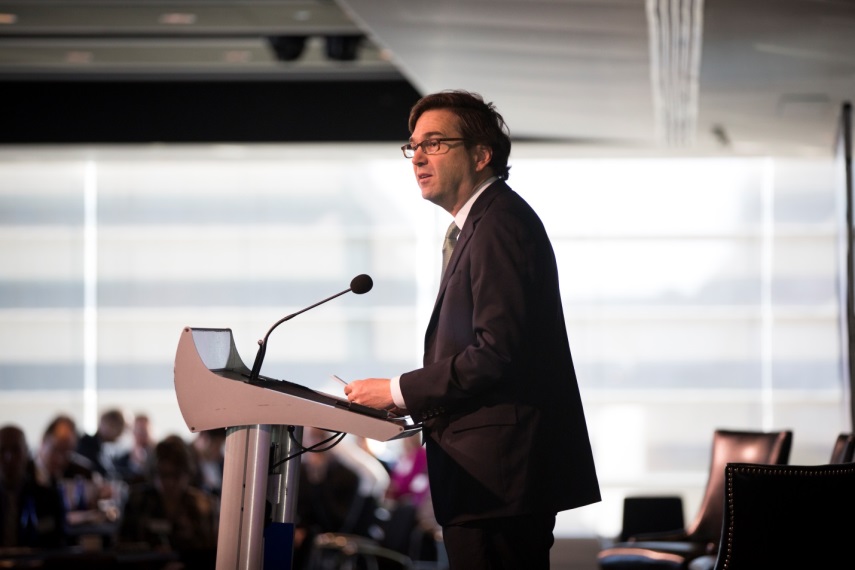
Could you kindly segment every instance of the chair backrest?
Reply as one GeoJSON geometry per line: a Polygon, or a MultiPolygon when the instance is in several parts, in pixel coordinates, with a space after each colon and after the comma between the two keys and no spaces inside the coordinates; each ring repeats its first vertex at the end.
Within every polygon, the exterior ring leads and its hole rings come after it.
{"type": "Polygon", "coordinates": [[[840,507],[855,503],[855,463],[799,466],[731,463],[725,469],[726,499],[721,541],[714,570],[755,570],[759,568],[852,568],[853,562],[850,541],[855,534],[855,517],[850,516],[840,507]]]}
{"type": "Polygon", "coordinates": [[[623,509],[622,527],[618,538],[618,542],[624,542],[635,536],[644,534],[671,531],[682,532],[685,527],[682,496],[676,495],[658,495],[656,496],[628,496],[624,498],[623,509]]]}
{"type": "Polygon", "coordinates": [[[833,464],[848,463],[853,461],[853,453],[855,453],[855,434],[843,432],[839,434],[836,439],[829,462],[829,463],[833,464]]]}
{"type": "Polygon", "coordinates": [[[725,469],[728,463],[779,464],[787,464],[792,443],[792,432],[788,430],[768,432],[750,431],[716,430],[713,437],[713,445],[708,479],[701,505],[693,522],[687,529],[688,540],[695,542],[706,542],[717,544],[720,537],[723,514],[723,508],[725,492],[725,469]]]}

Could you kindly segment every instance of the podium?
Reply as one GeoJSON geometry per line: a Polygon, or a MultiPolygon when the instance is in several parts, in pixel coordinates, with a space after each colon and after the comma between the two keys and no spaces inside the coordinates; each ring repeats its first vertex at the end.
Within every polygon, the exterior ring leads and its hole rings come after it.
{"type": "MultiPolygon", "coordinates": [[[[264,532],[279,532],[284,526],[293,535],[301,449],[294,453],[294,448],[301,439],[303,427],[310,426],[334,432],[349,433],[380,441],[386,441],[414,435],[422,429],[405,418],[392,416],[385,411],[354,404],[343,398],[317,391],[295,383],[262,376],[250,380],[251,371],[242,361],[236,349],[231,329],[221,329],[185,327],[181,334],[175,359],[174,380],[177,399],[184,420],[191,432],[226,427],[227,432],[217,551],[217,570],[269,570],[271,558],[279,556],[272,544],[263,545],[264,532]],[[272,503],[272,520],[265,530],[265,505],[268,500],[272,503]]],[[[277,568],[290,568],[291,550],[289,537],[280,533],[278,539],[289,545],[283,561],[277,568]]]]}

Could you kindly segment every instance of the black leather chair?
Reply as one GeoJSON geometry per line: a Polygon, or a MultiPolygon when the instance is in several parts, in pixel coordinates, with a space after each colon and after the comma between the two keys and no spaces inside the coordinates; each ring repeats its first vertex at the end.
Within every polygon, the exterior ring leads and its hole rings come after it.
{"type": "MultiPolygon", "coordinates": [[[[844,432],[837,435],[828,464],[838,464],[851,463],[853,460],[853,452],[855,452],[855,434],[844,432]]],[[[709,554],[697,558],[689,563],[689,570],[713,570],[716,564],[717,554],[709,554]]],[[[727,521],[725,518],[722,537],[727,535],[727,521]]],[[[727,495],[726,500],[731,499],[727,495]]],[[[726,472],[726,481],[728,476],[726,472]]],[[[724,509],[727,510],[727,504],[724,509]]]]}
{"type": "Polygon", "coordinates": [[[842,505],[855,505],[855,463],[800,466],[732,463],[726,467],[726,498],[722,538],[713,570],[754,570],[762,568],[796,568],[825,569],[850,568],[854,566],[850,541],[855,534],[855,518],[840,510],[842,505]]]}
{"type": "Polygon", "coordinates": [[[834,464],[853,462],[853,454],[855,454],[855,434],[844,432],[838,435],[835,441],[829,463],[834,464]]]}
{"type": "Polygon", "coordinates": [[[728,463],[783,464],[788,463],[792,440],[792,432],[788,430],[768,432],[750,431],[716,430],[713,436],[712,453],[707,483],[701,505],[691,525],[685,529],[674,532],[639,535],[598,552],[598,565],[603,570],[686,570],[693,559],[708,554],[714,554],[718,547],[722,524],[725,489],[725,468],[728,463]]]}
{"type": "Polygon", "coordinates": [[[657,495],[655,496],[628,496],[624,498],[622,525],[618,541],[626,541],[637,535],[656,532],[677,531],[685,526],[682,497],[675,495],[665,496],[657,495]]]}

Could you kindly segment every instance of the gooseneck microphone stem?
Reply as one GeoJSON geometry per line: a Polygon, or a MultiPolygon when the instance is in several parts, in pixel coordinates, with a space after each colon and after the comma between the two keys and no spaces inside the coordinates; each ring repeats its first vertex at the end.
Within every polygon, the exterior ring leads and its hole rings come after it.
{"type": "Polygon", "coordinates": [[[330,297],[314,304],[299,311],[282,318],[278,321],[268,330],[263,339],[258,341],[259,348],[251,373],[250,379],[257,380],[259,375],[262,362],[266,352],[267,341],[272,331],[280,325],[290,319],[319,305],[329,301],[346,293],[352,290],[349,288],[330,297]]]}
{"type": "Polygon", "coordinates": [[[373,287],[373,282],[369,275],[362,274],[353,278],[349,288],[303,309],[297,312],[287,315],[272,325],[263,338],[258,341],[259,346],[250,375],[249,380],[253,381],[258,379],[263,360],[266,353],[266,348],[268,339],[273,330],[283,323],[309,310],[345,294],[352,291],[357,294],[362,294],[367,292],[373,287]]]}

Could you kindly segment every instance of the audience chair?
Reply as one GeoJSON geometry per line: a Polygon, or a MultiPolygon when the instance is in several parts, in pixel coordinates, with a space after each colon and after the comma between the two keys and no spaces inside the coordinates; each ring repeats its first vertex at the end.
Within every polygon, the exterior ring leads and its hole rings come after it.
{"type": "Polygon", "coordinates": [[[683,502],[681,496],[626,496],[623,503],[623,514],[621,531],[618,537],[618,542],[624,542],[639,534],[659,532],[674,531],[684,528],[685,524],[683,513],[683,502]]]}
{"type": "Polygon", "coordinates": [[[726,496],[722,535],[714,570],[754,570],[760,568],[813,568],[820,569],[851,568],[853,564],[850,540],[855,534],[855,518],[840,512],[840,506],[855,504],[855,463],[801,466],[733,463],[726,467],[726,496]]]}
{"type": "MultiPolygon", "coordinates": [[[[855,434],[844,432],[838,435],[835,441],[829,462],[829,464],[836,464],[851,463],[853,458],[853,451],[855,451],[855,434]]],[[[689,570],[713,570],[715,567],[717,556],[716,554],[710,554],[696,558],[690,563],[689,570]]],[[[726,535],[727,523],[726,518],[724,522],[725,525],[722,536],[726,535]]],[[[725,505],[725,511],[727,511],[727,505],[725,505]]]]}
{"type": "Polygon", "coordinates": [[[853,461],[853,453],[855,453],[855,434],[844,432],[838,435],[835,442],[829,462],[831,464],[849,463],[853,461]]]}
{"type": "Polygon", "coordinates": [[[691,525],[676,532],[652,533],[634,536],[625,541],[604,549],[598,553],[598,565],[603,570],[687,570],[690,562],[697,557],[715,553],[720,540],[725,490],[725,468],[728,463],[782,464],[788,463],[792,440],[792,432],[788,430],[771,432],[716,430],[713,436],[712,451],[708,477],[701,505],[691,525]]]}

